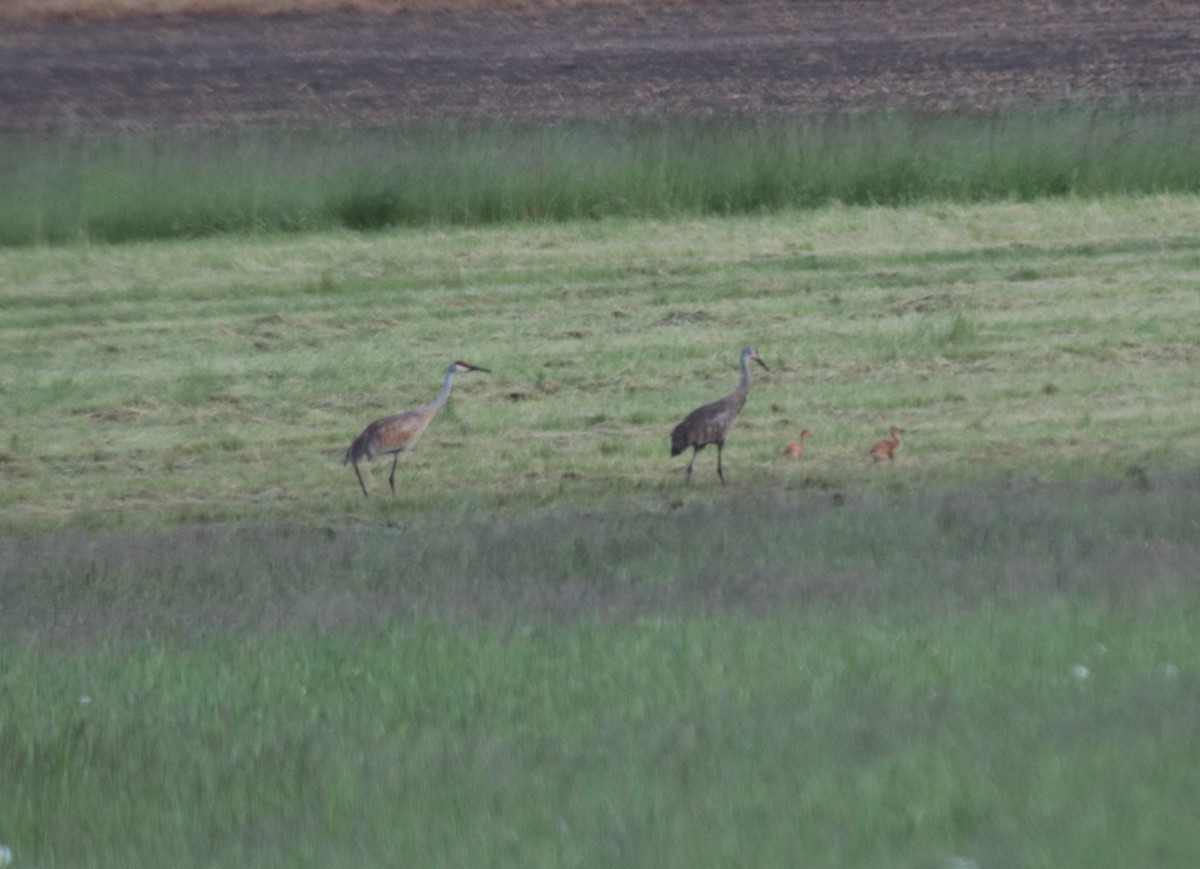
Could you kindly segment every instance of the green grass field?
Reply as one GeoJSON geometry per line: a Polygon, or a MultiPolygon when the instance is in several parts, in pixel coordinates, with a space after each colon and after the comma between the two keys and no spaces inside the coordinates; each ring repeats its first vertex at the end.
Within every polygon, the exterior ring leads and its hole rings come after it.
{"type": "MultiPolygon", "coordinates": [[[[0,524],[12,528],[165,524],[186,520],[322,522],[412,520],[440,509],[664,503],[711,496],[716,455],[703,452],[691,491],[681,488],[684,460],[667,458],[669,429],[692,408],[734,388],[740,347],[756,343],[772,370],[755,372],[750,400],[726,450],[731,486],[775,490],[916,491],[1016,474],[1054,478],[1119,477],[1133,467],[1189,467],[1200,441],[1196,371],[1200,219],[1194,197],[1156,197],[974,206],[930,205],[908,209],[844,208],[725,219],[584,222],[532,227],[414,231],[9,250],[0,255],[4,343],[0,355],[6,411],[0,524]],[[495,373],[461,375],[448,408],[403,464],[397,498],[363,499],[341,458],[346,446],[370,419],[430,401],[455,357],[489,367],[495,373]],[[869,468],[865,450],[894,423],[909,430],[898,468],[869,468]],[[802,426],[814,431],[806,461],[786,464],[778,453],[802,426]]],[[[387,494],[385,465],[368,468],[376,495],[387,494]]]]}
{"type": "Polygon", "coordinates": [[[0,839],[21,866],[1191,866],[1200,861],[1200,836],[1191,820],[1200,683],[1196,580],[1200,566],[1200,199],[1167,194],[901,207],[833,206],[759,214],[248,236],[0,249],[0,839]],[[370,419],[429,401],[455,357],[493,369],[459,377],[450,404],[399,468],[396,498],[387,494],[387,463],[365,467],[373,498],[364,499],[340,455],[370,419]],[[766,360],[725,451],[725,488],[706,449],[689,488],[667,450],[669,429],[693,407],[733,389],[738,349],[753,342],[766,360]],[[895,465],[871,468],[866,449],[894,423],[909,432],[895,465]],[[779,454],[801,427],[814,431],[799,463],[779,454]]]}

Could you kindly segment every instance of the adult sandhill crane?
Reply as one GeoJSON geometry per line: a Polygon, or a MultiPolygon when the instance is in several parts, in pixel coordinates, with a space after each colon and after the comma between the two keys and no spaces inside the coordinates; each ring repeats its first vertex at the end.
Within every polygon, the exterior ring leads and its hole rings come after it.
{"type": "Polygon", "coordinates": [[[803,456],[804,442],[811,434],[810,430],[805,429],[800,432],[796,441],[789,442],[784,449],[784,455],[790,458],[799,459],[803,456]]]}
{"type": "Polygon", "coordinates": [[[741,380],[736,390],[723,398],[695,409],[671,432],[671,456],[676,456],[689,447],[693,449],[692,459],[687,467],[686,478],[689,484],[696,454],[708,444],[715,443],[718,450],[718,475],[723,485],[724,481],[721,459],[724,443],[730,427],[745,403],[749,387],[749,376],[748,361],[753,359],[765,369],[769,370],[754,347],[746,347],[740,353],[741,380]]]}
{"type": "Polygon", "coordinates": [[[380,453],[393,453],[393,461],[389,478],[389,484],[394,496],[395,492],[394,478],[399,455],[413,447],[427,426],[447,402],[455,375],[469,371],[490,372],[488,369],[457,360],[447,368],[441,390],[434,401],[418,409],[385,417],[371,422],[346,450],[343,464],[352,464],[364,495],[368,494],[357,464],[364,458],[370,460],[380,453]]]}
{"type": "Polygon", "coordinates": [[[903,429],[893,426],[889,430],[890,436],[875,443],[870,450],[870,454],[874,463],[894,460],[896,452],[900,449],[901,443],[900,434],[905,433],[903,429]]]}

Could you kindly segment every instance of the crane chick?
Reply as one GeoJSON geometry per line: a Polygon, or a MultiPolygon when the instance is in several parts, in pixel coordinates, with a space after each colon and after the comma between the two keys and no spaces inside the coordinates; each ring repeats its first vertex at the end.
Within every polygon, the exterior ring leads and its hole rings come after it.
{"type": "Polygon", "coordinates": [[[433,402],[417,409],[385,417],[371,422],[353,442],[345,453],[344,464],[352,464],[365,497],[368,493],[357,464],[364,459],[370,460],[381,453],[394,455],[388,484],[395,495],[394,479],[399,455],[413,448],[422,433],[448,400],[455,375],[469,371],[490,372],[488,369],[457,360],[447,368],[441,390],[433,402]]]}
{"type": "Polygon", "coordinates": [[[690,484],[695,455],[707,445],[715,443],[718,451],[718,475],[723,485],[722,452],[729,429],[746,402],[749,386],[749,376],[748,361],[752,359],[765,369],[769,370],[754,347],[745,347],[740,353],[741,380],[736,390],[723,398],[693,410],[671,433],[671,456],[677,456],[689,447],[694,450],[686,472],[686,479],[690,484]]]}
{"type": "Polygon", "coordinates": [[[808,429],[804,429],[799,434],[797,440],[788,443],[785,447],[783,452],[785,456],[794,459],[799,459],[803,457],[804,441],[812,434],[808,429]]]}
{"type": "Polygon", "coordinates": [[[890,436],[875,443],[870,450],[870,455],[874,463],[879,463],[885,461],[893,461],[901,445],[900,434],[905,433],[904,429],[893,426],[889,430],[890,436]]]}

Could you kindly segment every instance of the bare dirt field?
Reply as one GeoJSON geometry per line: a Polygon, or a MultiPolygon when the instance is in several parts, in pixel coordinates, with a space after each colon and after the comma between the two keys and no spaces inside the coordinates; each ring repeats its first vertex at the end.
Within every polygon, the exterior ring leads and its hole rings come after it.
{"type": "Polygon", "coordinates": [[[1001,107],[1015,103],[1121,96],[1191,96],[1200,80],[1200,3],[1144,0],[1109,2],[1009,2],[1005,0],[750,0],[663,6],[610,5],[535,11],[421,11],[384,15],[342,13],[246,17],[192,17],[0,23],[0,129],[37,131],[67,128],[212,126],[266,121],[387,123],[428,118],[613,118],[664,112],[698,114],[792,114],[898,105],[932,109],[1001,107]]]}

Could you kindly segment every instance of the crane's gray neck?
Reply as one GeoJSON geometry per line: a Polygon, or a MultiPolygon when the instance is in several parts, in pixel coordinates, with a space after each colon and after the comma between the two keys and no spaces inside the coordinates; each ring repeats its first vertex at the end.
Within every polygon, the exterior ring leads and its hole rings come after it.
{"type": "Polygon", "coordinates": [[[749,353],[744,351],[740,356],[741,376],[740,382],[738,388],[738,392],[747,392],[749,385],[749,366],[748,368],[749,353]]]}
{"type": "Polygon", "coordinates": [[[438,395],[431,405],[439,408],[445,404],[451,392],[454,377],[457,372],[453,366],[446,371],[442,387],[438,395]]]}

